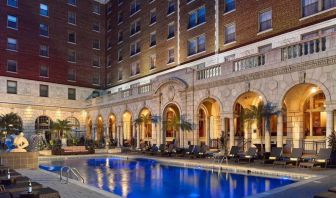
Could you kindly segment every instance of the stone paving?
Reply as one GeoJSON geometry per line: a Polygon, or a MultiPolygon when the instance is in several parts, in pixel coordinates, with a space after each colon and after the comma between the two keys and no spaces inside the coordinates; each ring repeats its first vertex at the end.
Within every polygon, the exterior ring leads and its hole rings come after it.
{"type": "Polygon", "coordinates": [[[84,184],[77,184],[77,183],[73,181],[74,182],[66,184],[60,182],[59,177],[53,173],[49,173],[45,171],[41,170],[18,170],[21,174],[26,176],[30,178],[34,181],[42,184],[46,186],[50,187],[59,192],[62,198],[118,198],[119,196],[104,191],[97,188],[91,187],[84,184]]]}

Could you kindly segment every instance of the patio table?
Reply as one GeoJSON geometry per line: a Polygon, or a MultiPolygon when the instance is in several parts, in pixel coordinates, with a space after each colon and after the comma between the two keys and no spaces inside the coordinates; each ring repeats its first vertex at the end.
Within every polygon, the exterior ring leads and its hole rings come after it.
{"type": "MultiPolygon", "coordinates": [[[[6,191],[13,193],[14,192],[23,192],[27,190],[28,188],[28,183],[20,183],[16,184],[12,184],[5,187],[6,191]]],[[[31,182],[33,191],[34,191],[43,187],[42,184],[35,182],[31,182]]]]}
{"type": "Polygon", "coordinates": [[[31,193],[26,192],[28,191],[22,192],[18,195],[19,194],[12,194],[14,198],[18,197],[18,198],[60,198],[60,193],[59,195],[58,191],[54,190],[51,188],[41,188],[36,190],[31,193]]]}

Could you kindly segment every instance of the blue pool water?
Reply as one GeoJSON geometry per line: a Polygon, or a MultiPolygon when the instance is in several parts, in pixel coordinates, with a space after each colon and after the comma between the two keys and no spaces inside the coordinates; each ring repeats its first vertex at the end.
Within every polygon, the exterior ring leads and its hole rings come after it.
{"type": "Polygon", "coordinates": [[[42,164],[39,168],[55,172],[59,172],[61,166],[65,165],[77,168],[85,180],[87,184],[116,194],[124,197],[133,198],[208,198],[212,197],[217,198],[223,197],[228,198],[238,198],[252,195],[290,184],[295,182],[285,178],[281,179],[275,178],[267,178],[258,176],[229,173],[219,173],[201,169],[197,167],[193,168],[178,167],[161,164],[153,160],[144,159],[128,160],[120,158],[111,158],[85,159],[79,158],[77,159],[68,159],[64,161],[55,161],[42,164]]]}

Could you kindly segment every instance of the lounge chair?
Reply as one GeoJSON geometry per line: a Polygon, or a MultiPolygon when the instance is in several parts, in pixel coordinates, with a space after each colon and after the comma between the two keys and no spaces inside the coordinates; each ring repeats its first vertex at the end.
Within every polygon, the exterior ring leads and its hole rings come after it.
{"type": "Polygon", "coordinates": [[[166,150],[165,149],[163,153],[162,154],[162,155],[171,156],[172,153],[174,152],[175,146],[174,144],[170,144],[166,150]]]}
{"type": "Polygon", "coordinates": [[[264,164],[273,164],[274,162],[275,161],[280,160],[281,156],[282,156],[282,152],[283,152],[282,148],[278,147],[273,147],[275,148],[272,148],[270,155],[268,158],[269,159],[263,159],[262,162],[264,164]]]}
{"type": "Polygon", "coordinates": [[[302,160],[303,150],[302,148],[293,148],[292,152],[289,158],[282,158],[284,159],[274,161],[273,165],[281,165],[285,167],[286,166],[289,164],[291,164],[297,166],[298,166],[299,162],[302,160]]]}
{"type": "Polygon", "coordinates": [[[252,147],[251,146],[245,154],[241,155],[238,157],[238,161],[236,162],[240,163],[240,161],[248,161],[248,163],[251,163],[256,158],[257,154],[257,148],[252,147]]]}
{"type": "Polygon", "coordinates": [[[188,149],[184,150],[185,151],[179,154],[176,155],[179,157],[185,157],[189,155],[193,152],[195,146],[193,145],[189,145],[188,149]]]}
{"type": "Polygon", "coordinates": [[[222,163],[226,158],[226,160],[234,158],[234,159],[238,158],[239,151],[239,147],[237,146],[232,146],[228,155],[225,150],[225,149],[220,150],[218,153],[214,153],[213,156],[213,162],[215,162],[222,163]]]}
{"type": "Polygon", "coordinates": [[[301,162],[299,166],[302,167],[312,168],[312,167],[316,166],[320,166],[324,165],[325,169],[330,160],[331,154],[331,148],[321,148],[315,158],[310,162],[301,162]]]}
{"type": "Polygon", "coordinates": [[[166,149],[166,145],[164,144],[160,144],[160,145],[157,152],[153,154],[163,154],[164,153],[166,149]]]}
{"type": "Polygon", "coordinates": [[[200,146],[197,145],[196,144],[192,150],[192,152],[188,155],[186,155],[190,158],[197,158],[199,154],[200,150],[200,146]]]}
{"type": "Polygon", "coordinates": [[[212,155],[214,153],[209,153],[208,150],[208,146],[206,145],[202,145],[200,148],[200,150],[197,156],[197,157],[201,158],[205,158],[212,155]]]}
{"type": "Polygon", "coordinates": [[[314,198],[335,198],[336,197],[336,193],[332,192],[322,192],[322,193],[315,195],[314,194],[314,198]]]}
{"type": "Polygon", "coordinates": [[[155,143],[149,150],[144,153],[149,154],[151,154],[152,155],[158,152],[159,149],[156,145],[155,143]]]}

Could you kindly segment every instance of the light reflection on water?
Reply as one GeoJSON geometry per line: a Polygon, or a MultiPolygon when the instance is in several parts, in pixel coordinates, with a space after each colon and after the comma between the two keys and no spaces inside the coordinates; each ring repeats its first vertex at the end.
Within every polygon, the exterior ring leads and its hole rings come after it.
{"type": "Polygon", "coordinates": [[[160,164],[155,161],[142,159],[136,160],[126,160],[118,158],[112,158],[104,159],[101,158],[97,159],[69,159],[62,161],[53,162],[48,165],[65,165],[77,168],[85,180],[87,184],[119,195],[124,197],[135,198],[167,198],[178,197],[176,198],[188,197],[192,198],[201,197],[215,197],[236,198],[248,196],[267,191],[275,188],[294,183],[293,181],[286,179],[267,178],[249,175],[242,175],[225,172],[221,173],[194,168],[187,168],[171,166],[160,164]]]}

